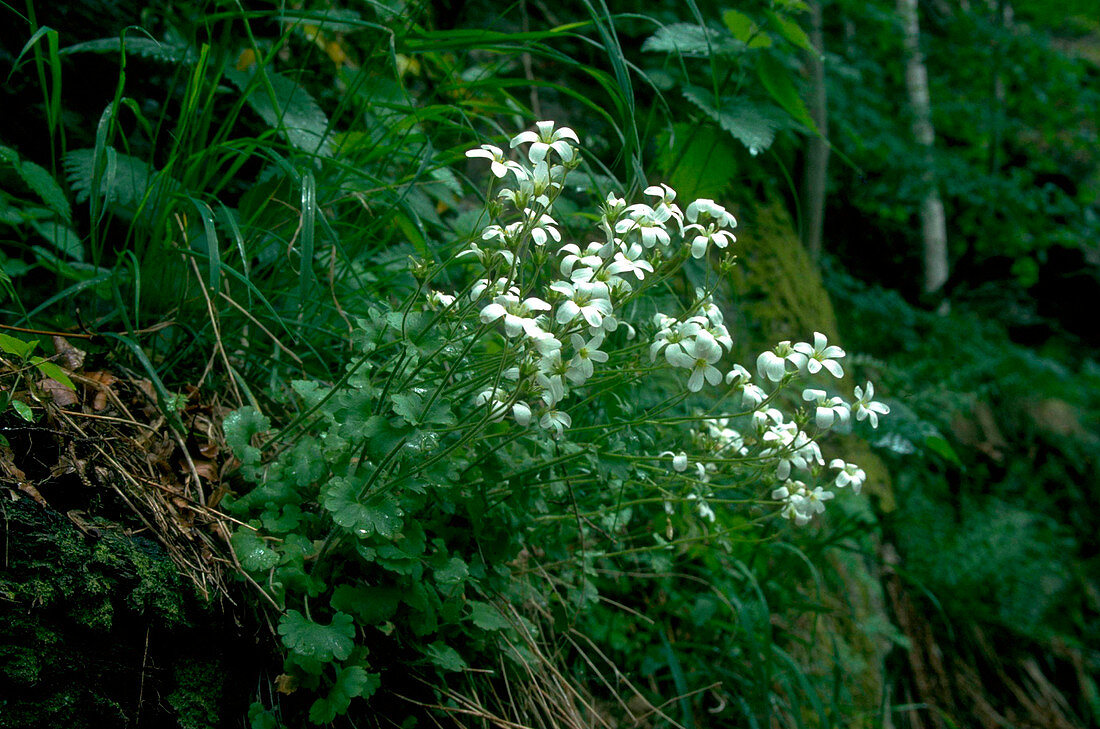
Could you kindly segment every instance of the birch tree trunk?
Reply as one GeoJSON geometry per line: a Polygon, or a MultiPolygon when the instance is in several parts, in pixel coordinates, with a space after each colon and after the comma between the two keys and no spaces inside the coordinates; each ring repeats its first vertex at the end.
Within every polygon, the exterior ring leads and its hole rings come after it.
{"type": "Polygon", "coordinates": [[[931,118],[931,106],[926,66],[920,47],[920,35],[917,0],[897,0],[897,11],[903,24],[906,67],[906,83],[913,121],[912,126],[914,135],[921,150],[921,186],[924,191],[920,212],[923,271],[923,291],[928,295],[940,290],[948,278],[948,263],[945,212],[937,183],[933,154],[935,136],[931,118]]]}
{"type": "Polygon", "coordinates": [[[810,28],[809,39],[815,51],[808,54],[810,85],[809,112],[821,135],[809,139],[803,172],[803,218],[802,241],[815,263],[821,255],[826,196],[828,161],[829,157],[827,101],[825,83],[823,56],[824,50],[822,26],[823,19],[822,0],[809,0],[810,16],[810,28]]]}

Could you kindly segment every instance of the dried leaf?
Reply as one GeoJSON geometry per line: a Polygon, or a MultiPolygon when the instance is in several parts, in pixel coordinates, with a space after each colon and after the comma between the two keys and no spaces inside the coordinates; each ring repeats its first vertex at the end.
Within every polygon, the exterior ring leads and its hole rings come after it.
{"type": "Polygon", "coordinates": [[[210,482],[214,482],[218,480],[218,470],[216,464],[210,461],[202,460],[193,460],[195,471],[200,478],[210,482]]]}
{"type": "Polygon", "coordinates": [[[63,408],[79,403],[79,399],[76,393],[66,387],[62,383],[50,378],[44,378],[39,381],[38,385],[41,391],[48,394],[55,404],[63,408]]]}
{"type": "Polygon", "coordinates": [[[112,392],[111,386],[119,380],[109,372],[95,371],[86,373],[84,376],[90,386],[96,390],[96,394],[93,400],[92,406],[95,411],[100,411],[106,408],[109,396],[112,392]]]}
{"type": "Polygon", "coordinates": [[[287,695],[291,694],[297,689],[298,683],[298,678],[285,674],[281,674],[275,678],[275,686],[277,691],[287,695]]]}
{"type": "Polygon", "coordinates": [[[71,371],[78,371],[83,365],[86,356],[86,352],[75,347],[62,337],[58,336],[53,336],[52,341],[54,348],[64,367],[71,371]]]}

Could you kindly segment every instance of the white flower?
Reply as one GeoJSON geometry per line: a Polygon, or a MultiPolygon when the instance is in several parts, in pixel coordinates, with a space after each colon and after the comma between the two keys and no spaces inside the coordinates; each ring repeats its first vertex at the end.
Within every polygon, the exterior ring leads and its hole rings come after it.
{"type": "Polygon", "coordinates": [[[633,231],[637,231],[641,239],[642,244],[647,248],[652,248],[657,244],[668,245],[670,241],[669,235],[665,229],[665,222],[671,217],[671,213],[666,207],[655,210],[646,204],[636,204],[628,207],[624,212],[628,217],[617,222],[615,226],[615,232],[624,236],[633,231]]]}
{"type": "Polygon", "coordinates": [[[526,333],[529,341],[533,344],[536,351],[543,356],[547,356],[561,349],[562,343],[551,333],[543,330],[538,326],[526,329],[526,333]]]}
{"type": "Polygon", "coordinates": [[[456,258],[472,256],[477,258],[480,263],[487,269],[492,265],[494,257],[500,257],[509,267],[513,265],[514,259],[514,255],[511,251],[492,249],[488,250],[482,249],[475,243],[471,243],[470,247],[457,254],[456,258]]]}
{"type": "Polygon", "coordinates": [[[804,360],[804,356],[794,351],[789,340],[784,340],[778,344],[774,350],[762,352],[757,359],[757,371],[760,376],[774,382],[779,382],[786,373],[786,362],[791,361],[797,368],[804,360]]]}
{"type": "Polygon", "coordinates": [[[573,283],[558,281],[550,284],[550,289],[563,295],[567,298],[557,306],[556,321],[560,324],[568,324],[581,316],[592,328],[600,328],[605,317],[609,317],[613,310],[609,297],[610,293],[606,285],[601,282],[586,282],[580,281],[573,283]]]}
{"type": "Polygon", "coordinates": [[[625,273],[634,274],[639,281],[644,280],[645,272],[652,273],[655,269],[643,256],[644,252],[636,243],[616,252],[614,259],[607,267],[608,272],[614,275],[625,273]]]}
{"type": "Polygon", "coordinates": [[[530,407],[525,402],[517,401],[512,407],[512,411],[513,417],[519,425],[525,427],[530,424],[532,417],[532,412],[530,407]]]}
{"type": "Polygon", "coordinates": [[[849,406],[840,397],[827,398],[827,394],[824,390],[808,388],[803,391],[803,400],[816,404],[815,413],[815,422],[818,428],[825,429],[831,428],[834,422],[847,423],[850,415],[849,406]]]}
{"type": "Polygon", "coordinates": [[[593,362],[607,362],[608,354],[599,350],[604,338],[602,333],[598,333],[587,342],[580,336],[576,334],[572,335],[571,342],[575,354],[569,365],[566,377],[576,384],[581,384],[592,376],[594,370],[593,362]]]}
{"type": "Polygon", "coordinates": [[[573,274],[575,269],[580,268],[596,269],[603,266],[604,260],[597,252],[603,245],[597,242],[588,243],[586,250],[582,253],[578,246],[570,243],[562,246],[558,251],[564,253],[559,269],[562,275],[572,278],[588,278],[582,275],[575,277],[573,274]]]}
{"type": "Polygon", "coordinates": [[[705,229],[701,225],[692,224],[685,227],[684,232],[696,232],[695,236],[691,242],[691,255],[699,260],[705,256],[708,248],[711,243],[720,248],[725,248],[731,243],[736,242],[735,236],[730,232],[723,230],[712,224],[705,229]]]}
{"type": "Polygon", "coordinates": [[[785,502],[780,514],[784,518],[792,520],[798,525],[803,525],[809,522],[813,515],[821,513],[825,510],[824,502],[835,497],[834,493],[825,491],[821,487],[817,487],[812,491],[808,490],[804,482],[787,480],[784,485],[774,490],[771,495],[774,500],[785,502]]]}
{"type": "Polygon", "coordinates": [[[835,479],[835,484],[837,488],[844,488],[850,485],[854,493],[860,493],[861,488],[866,479],[866,473],[858,465],[847,463],[840,458],[831,460],[829,467],[839,469],[835,479]]]}
{"type": "Polygon", "coordinates": [[[433,290],[430,290],[427,295],[428,300],[430,305],[446,308],[453,304],[456,298],[456,296],[433,290]]]}
{"type": "Polygon", "coordinates": [[[565,140],[571,140],[579,145],[579,139],[573,130],[567,127],[562,127],[556,130],[554,121],[541,121],[536,123],[537,132],[525,131],[512,138],[510,145],[513,149],[523,143],[532,143],[527,155],[533,164],[544,160],[550,150],[555,151],[564,162],[571,162],[575,155],[573,147],[565,140]]]}
{"type": "Polygon", "coordinates": [[[709,336],[699,336],[682,344],[680,349],[675,350],[671,347],[666,350],[666,359],[675,366],[687,368],[691,371],[688,383],[688,389],[692,392],[697,392],[702,389],[704,380],[713,386],[720,383],[722,379],[722,374],[714,365],[722,356],[721,346],[709,336]]]}
{"type": "Polygon", "coordinates": [[[672,456],[672,466],[675,471],[681,473],[687,470],[688,464],[687,454],[682,451],[678,453],[674,453],[671,451],[666,451],[659,454],[661,457],[668,456],[672,456]]]}
{"type": "Polygon", "coordinates": [[[720,227],[731,228],[737,225],[735,218],[722,206],[709,199],[698,199],[688,205],[686,212],[687,221],[694,223],[711,219],[720,227]]]}
{"type": "Polygon", "coordinates": [[[890,411],[889,406],[883,403],[873,401],[874,391],[873,384],[868,380],[865,391],[858,386],[854,387],[854,393],[857,399],[853,406],[858,422],[868,418],[873,428],[877,428],[879,415],[887,415],[890,411]]]}
{"type": "Polygon", "coordinates": [[[494,302],[484,307],[480,313],[480,318],[482,322],[487,324],[504,317],[505,332],[508,337],[518,336],[522,332],[527,332],[531,337],[542,331],[537,324],[537,311],[547,311],[551,309],[550,305],[546,302],[534,297],[530,297],[521,302],[517,296],[510,294],[502,294],[494,298],[494,302]]]}
{"type": "Polygon", "coordinates": [[[551,409],[542,415],[539,422],[542,428],[554,431],[556,437],[561,437],[563,433],[563,429],[571,426],[572,422],[569,414],[558,410],[551,409]]]}
{"type": "Polygon", "coordinates": [[[508,408],[506,403],[494,389],[487,389],[479,394],[475,399],[476,405],[480,406],[489,405],[489,420],[493,422],[499,422],[507,415],[508,408]]]}
{"type": "Polygon", "coordinates": [[[550,215],[526,208],[523,212],[526,219],[525,225],[528,229],[534,243],[538,246],[544,246],[548,239],[552,238],[559,243],[561,239],[561,233],[556,229],[557,223],[550,215]]]}
{"type": "Polygon", "coordinates": [[[725,379],[726,384],[736,387],[742,386],[751,380],[751,375],[741,364],[735,364],[733,368],[726,374],[725,379]]]}
{"type": "Polygon", "coordinates": [[[503,178],[511,171],[517,174],[517,177],[527,174],[518,163],[507,160],[504,156],[504,151],[494,145],[482,144],[479,149],[468,150],[465,154],[467,158],[485,158],[491,161],[491,173],[498,178],[503,178]]]}
{"type": "Polygon", "coordinates": [[[755,408],[767,399],[767,395],[762,388],[752,383],[742,384],[742,407],[750,407],[755,408]]]}
{"type": "Polygon", "coordinates": [[[826,336],[819,332],[815,332],[813,345],[803,342],[799,342],[793,346],[794,351],[805,357],[805,370],[812,375],[824,368],[838,379],[843,377],[843,369],[836,359],[845,357],[845,351],[836,345],[829,346],[826,336]]]}

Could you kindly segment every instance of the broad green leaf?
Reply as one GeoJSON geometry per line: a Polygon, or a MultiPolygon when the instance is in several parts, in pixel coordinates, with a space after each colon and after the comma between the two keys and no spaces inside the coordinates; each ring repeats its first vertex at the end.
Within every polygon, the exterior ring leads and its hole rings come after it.
{"type": "Polygon", "coordinates": [[[284,644],[287,648],[303,657],[324,662],[347,659],[354,646],[355,627],[351,616],[341,612],[335,613],[330,624],[326,626],[312,621],[296,610],[290,610],[280,619],[278,630],[284,644]]]}
{"type": "Polygon", "coordinates": [[[470,619],[480,628],[484,630],[503,630],[512,627],[510,623],[500,611],[488,603],[477,601],[470,601],[471,611],[470,619]]]}
{"type": "Polygon", "coordinates": [[[436,641],[427,646],[425,650],[427,657],[436,665],[445,671],[454,672],[465,670],[467,668],[467,664],[458,652],[453,648],[440,641],[436,641]]]}
{"type": "Polygon", "coordinates": [[[279,553],[268,547],[265,541],[253,530],[242,526],[234,534],[231,540],[234,552],[245,571],[261,573],[267,572],[279,562],[280,558],[279,553]]]}
{"type": "Polygon", "coordinates": [[[12,406],[21,418],[28,422],[34,422],[34,415],[29,405],[18,399],[14,399],[10,402],[12,406]]]}
{"type": "Polygon", "coordinates": [[[758,60],[756,66],[758,77],[766,90],[795,120],[807,127],[816,134],[818,131],[795,87],[787,68],[770,55],[763,55],[758,60]]]}
{"type": "Polygon", "coordinates": [[[789,42],[797,47],[812,53],[816,53],[806,34],[802,29],[797,22],[783,15],[769,11],[768,14],[769,19],[776,27],[780,34],[789,42]]]}
{"type": "Polygon", "coordinates": [[[31,224],[37,232],[57,250],[72,260],[79,262],[84,262],[84,247],[80,237],[77,233],[67,226],[54,221],[46,221],[42,222],[32,221],[31,224]]]}
{"type": "Polygon", "coordinates": [[[311,707],[309,714],[310,721],[319,724],[327,724],[345,713],[349,707],[352,699],[361,696],[368,699],[381,684],[378,673],[367,673],[365,669],[359,666],[350,666],[341,669],[337,673],[334,685],[327,696],[316,700],[311,707]]]}
{"type": "Polygon", "coordinates": [[[730,133],[748,149],[751,154],[756,155],[768,149],[774,141],[776,132],[789,125],[781,111],[769,105],[742,98],[723,98],[721,107],[716,109],[712,101],[713,95],[700,87],[688,86],[683,89],[684,96],[717,122],[721,128],[730,133]]]}
{"type": "Polygon", "coordinates": [[[49,208],[66,222],[71,222],[71,207],[65,193],[52,175],[44,168],[30,161],[20,160],[14,151],[7,147],[0,146],[0,158],[10,163],[21,178],[27,185],[49,208]]]}
{"type": "Polygon", "coordinates": [[[363,484],[343,477],[336,477],[330,481],[323,491],[322,499],[325,509],[330,512],[335,523],[352,531],[361,538],[367,537],[376,532],[384,538],[392,539],[400,532],[402,524],[402,511],[389,496],[373,497],[360,501],[359,494],[363,484]]]}
{"type": "Polygon", "coordinates": [[[947,440],[940,436],[927,436],[924,442],[926,448],[954,465],[959,466],[963,465],[961,460],[955,451],[947,440]]]}
{"type": "Polygon", "coordinates": [[[0,332],[0,350],[17,357],[21,359],[25,359],[33,352],[37,345],[37,340],[26,342],[15,337],[0,332]]]}
{"type": "Polygon", "coordinates": [[[270,127],[284,133],[291,145],[305,152],[331,156],[330,144],[326,138],[329,122],[324,112],[305,88],[289,78],[273,71],[258,68],[250,72],[245,72],[229,69],[225,76],[247,95],[247,103],[270,127]]]}
{"type": "Polygon", "coordinates": [[[760,28],[752,18],[745,14],[735,10],[727,10],[722,17],[724,23],[734,37],[749,48],[760,48],[769,47],[773,44],[770,36],[760,28]]]}
{"type": "Polygon", "coordinates": [[[732,38],[716,30],[695,24],[687,23],[674,23],[661,27],[642,44],[642,51],[676,53],[686,56],[702,57],[734,52],[741,49],[742,45],[732,38]]]}
{"type": "Polygon", "coordinates": [[[423,405],[422,399],[416,393],[399,393],[391,396],[393,403],[393,409],[396,414],[401,417],[409,424],[415,426],[420,424],[420,418],[423,405]]]}
{"type": "Polygon", "coordinates": [[[734,142],[727,133],[709,124],[690,124],[682,123],[673,125],[675,145],[669,150],[664,142],[661,146],[665,149],[660,158],[660,166],[665,172],[668,184],[680,192],[684,199],[707,198],[719,198],[737,176],[738,160],[734,142]]]}
{"type": "Polygon", "coordinates": [[[390,619],[396,612],[402,597],[401,590],[396,588],[341,585],[334,590],[330,603],[333,609],[355,615],[363,625],[379,625],[390,619]]]}
{"type": "Polygon", "coordinates": [[[394,426],[387,417],[379,416],[370,416],[361,428],[359,435],[367,441],[367,454],[374,458],[380,459],[386,456],[391,450],[399,445],[404,439],[409,430],[405,428],[394,426]]]}
{"type": "Polygon", "coordinates": [[[251,464],[258,463],[261,456],[259,449],[250,444],[252,437],[257,434],[267,431],[270,427],[270,420],[252,406],[247,406],[230,413],[223,421],[223,429],[227,443],[242,463],[251,464]]]}
{"type": "Polygon", "coordinates": [[[464,561],[457,557],[453,557],[445,564],[441,567],[435,570],[435,578],[438,583],[445,585],[453,585],[458,584],[466,580],[469,575],[468,567],[464,561]]]}
{"type": "Polygon", "coordinates": [[[45,376],[56,381],[68,389],[75,391],[75,385],[64,371],[57,364],[36,356],[30,358],[30,362],[45,376]]]}
{"type": "Polygon", "coordinates": [[[75,44],[60,50],[60,55],[65,55],[83,52],[108,53],[117,53],[124,48],[127,53],[168,63],[182,62],[187,63],[193,63],[195,58],[193,53],[189,47],[159,42],[151,38],[137,37],[128,37],[124,39],[115,37],[93,40],[75,44]]]}

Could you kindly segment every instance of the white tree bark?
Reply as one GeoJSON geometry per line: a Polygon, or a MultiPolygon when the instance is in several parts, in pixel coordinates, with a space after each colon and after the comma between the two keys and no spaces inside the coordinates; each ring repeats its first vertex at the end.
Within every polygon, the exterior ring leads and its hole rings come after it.
{"type": "Polygon", "coordinates": [[[920,212],[923,270],[923,289],[926,294],[939,291],[947,280],[949,272],[945,214],[937,183],[933,154],[935,135],[931,117],[931,105],[926,65],[920,47],[920,33],[917,0],[897,0],[897,11],[903,24],[906,67],[906,82],[913,122],[912,129],[921,151],[921,181],[924,192],[920,212]]]}

